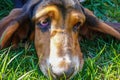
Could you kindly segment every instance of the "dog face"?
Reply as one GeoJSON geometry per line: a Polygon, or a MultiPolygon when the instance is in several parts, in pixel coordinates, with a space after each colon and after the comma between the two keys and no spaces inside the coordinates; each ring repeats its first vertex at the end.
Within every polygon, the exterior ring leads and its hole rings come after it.
{"type": "Polygon", "coordinates": [[[83,13],[76,9],[67,7],[67,8],[63,6],[60,5],[60,6],[52,4],[51,5],[47,5],[41,8],[42,7],[38,7],[35,12],[34,16],[35,24],[35,45],[38,56],[40,60],[40,67],[42,71],[46,74],[47,74],[49,68],[54,78],[59,77],[65,74],[68,78],[72,75],[76,73],[83,64],[83,60],[81,51],[80,50],[78,39],[79,30],[85,21],[85,17],[83,14],[83,13]],[[63,14],[62,12],[64,11],[65,13],[63,14]]]}
{"type": "Polygon", "coordinates": [[[78,39],[79,30],[85,21],[85,17],[83,13],[78,9],[73,6],[65,6],[61,4],[57,4],[57,5],[52,2],[53,3],[49,3],[49,5],[44,5],[41,7],[40,5],[36,6],[33,16],[33,19],[35,23],[35,45],[38,56],[40,60],[40,67],[44,74],[48,76],[47,73],[49,72],[48,69],[49,67],[50,72],[54,78],[58,78],[63,76],[64,74],[68,78],[77,73],[79,69],[81,69],[83,65],[83,60],[82,55],[79,44],[78,39]]]}
{"type": "Polygon", "coordinates": [[[39,64],[40,68],[44,74],[44,75],[49,76],[49,73],[54,79],[58,79],[62,77],[66,76],[67,79],[71,78],[74,75],[82,68],[84,62],[83,61],[83,57],[80,48],[79,41],[78,43],[79,34],[84,35],[84,36],[90,34],[91,30],[99,31],[105,33],[109,34],[119,39],[120,39],[120,33],[116,30],[110,26],[100,21],[95,17],[91,11],[82,7],[77,0],[58,0],[60,1],[52,0],[48,0],[44,1],[38,0],[29,0],[24,7],[19,9],[15,9],[11,12],[9,16],[0,21],[0,30],[1,36],[0,34],[1,39],[1,43],[0,44],[1,48],[5,47],[5,46],[10,44],[11,42],[15,45],[21,40],[25,39],[29,37],[33,36],[36,50],[39,60],[39,64]]]}

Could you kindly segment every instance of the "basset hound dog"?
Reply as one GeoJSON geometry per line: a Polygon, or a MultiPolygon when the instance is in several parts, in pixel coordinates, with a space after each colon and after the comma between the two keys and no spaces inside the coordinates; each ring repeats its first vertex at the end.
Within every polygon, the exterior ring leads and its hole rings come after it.
{"type": "Polygon", "coordinates": [[[80,36],[88,37],[89,39],[89,35],[95,36],[91,33],[93,32],[100,32],[111,35],[119,40],[120,40],[120,23],[111,23],[109,22],[107,23],[100,20],[88,9],[84,8],[80,3],[79,0],[27,0],[22,7],[18,8],[14,8],[10,13],[9,15],[0,20],[0,48],[2,49],[12,44],[15,48],[20,41],[33,40],[34,42],[35,47],[39,60],[39,64],[40,68],[44,75],[48,77],[50,73],[53,79],[59,79],[62,77],[66,76],[66,79],[69,79],[73,77],[76,73],[82,69],[84,63],[83,54],[80,49],[79,40],[78,40],[80,36]]]}

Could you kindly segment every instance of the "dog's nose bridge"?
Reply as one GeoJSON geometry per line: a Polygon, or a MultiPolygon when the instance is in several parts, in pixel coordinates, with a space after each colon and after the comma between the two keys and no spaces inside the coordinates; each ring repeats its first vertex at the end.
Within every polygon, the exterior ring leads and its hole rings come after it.
{"type": "Polygon", "coordinates": [[[71,41],[70,34],[69,34],[66,32],[62,32],[58,33],[62,36],[63,36],[63,42],[64,46],[62,47],[70,47],[70,45],[68,44],[73,43],[71,41]]]}
{"type": "MultiPolygon", "coordinates": [[[[73,43],[71,42],[70,33],[69,35],[66,31],[62,30],[54,30],[56,31],[52,31],[51,36],[52,34],[51,40],[54,40],[55,43],[62,44],[64,46],[62,47],[68,46],[69,43],[73,43]]],[[[69,44],[69,46],[70,46],[70,45],[69,44]]]]}

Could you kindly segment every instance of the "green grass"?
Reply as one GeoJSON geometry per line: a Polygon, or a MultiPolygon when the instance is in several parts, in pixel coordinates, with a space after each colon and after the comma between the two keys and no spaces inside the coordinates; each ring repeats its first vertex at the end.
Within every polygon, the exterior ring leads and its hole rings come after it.
{"type": "MultiPolygon", "coordinates": [[[[117,40],[109,36],[107,36],[109,37],[105,40],[100,37],[95,38],[95,40],[82,40],[80,43],[84,57],[85,63],[83,69],[72,79],[75,80],[120,80],[120,41],[117,40]]],[[[20,47],[18,48],[20,49],[12,50],[11,47],[1,50],[0,51],[0,80],[23,80],[47,80],[47,78],[43,75],[38,66],[38,59],[36,54],[35,49],[33,45],[28,45],[30,46],[20,47]]],[[[87,0],[87,2],[83,3],[84,6],[90,9],[95,13],[97,17],[101,18],[102,20],[115,22],[120,21],[120,0],[87,0]]],[[[13,5],[11,1],[9,0],[0,0],[0,19],[7,15],[8,15],[9,11],[13,8],[13,5]]]]}

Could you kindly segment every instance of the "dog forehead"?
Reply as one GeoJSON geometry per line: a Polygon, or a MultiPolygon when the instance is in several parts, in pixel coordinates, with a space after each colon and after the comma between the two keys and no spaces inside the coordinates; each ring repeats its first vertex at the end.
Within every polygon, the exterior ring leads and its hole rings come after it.
{"type": "Polygon", "coordinates": [[[73,6],[78,3],[80,2],[77,0],[45,0],[42,2],[49,3],[62,4],[62,5],[67,6],[73,6]]]}
{"type": "MultiPolygon", "coordinates": [[[[79,4],[78,0],[42,0],[44,1],[40,2],[34,6],[33,11],[33,16],[35,16],[35,14],[39,12],[46,7],[52,5],[53,5],[57,6],[55,7],[58,8],[60,12],[64,15],[68,9],[72,10],[70,9],[75,10],[76,10],[82,13],[83,13],[82,7],[80,3],[79,4]]],[[[50,7],[48,7],[48,8],[49,8],[50,7]]]]}
{"type": "Polygon", "coordinates": [[[42,0],[44,1],[40,1],[36,6],[35,4],[36,9],[35,7],[36,10],[41,7],[41,8],[45,7],[49,5],[52,5],[61,6],[65,8],[71,7],[72,8],[79,9],[80,11],[81,7],[81,6],[78,0],[42,0]]]}
{"type": "Polygon", "coordinates": [[[73,6],[77,4],[79,4],[78,0],[63,0],[66,5],[66,6],[70,7],[68,6],[73,6]]]}

